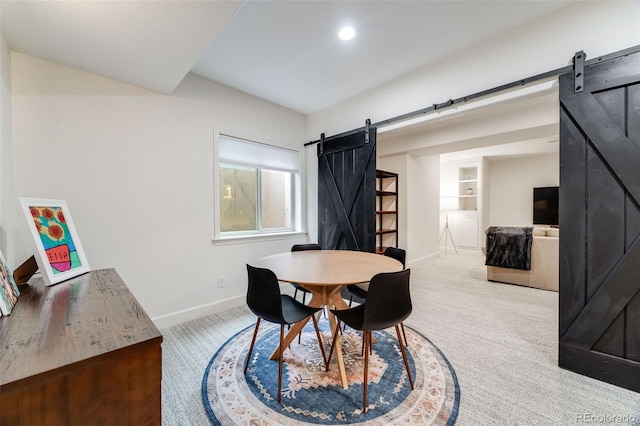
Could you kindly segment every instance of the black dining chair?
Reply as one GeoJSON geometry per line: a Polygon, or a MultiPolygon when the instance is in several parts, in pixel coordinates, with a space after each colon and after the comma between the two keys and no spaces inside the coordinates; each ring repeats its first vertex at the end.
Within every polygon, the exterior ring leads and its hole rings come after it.
{"type": "Polygon", "coordinates": [[[384,255],[395,259],[402,263],[404,269],[405,266],[406,256],[406,251],[403,249],[395,247],[387,247],[384,252],[384,255]]]}
{"type": "Polygon", "coordinates": [[[288,295],[281,294],[278,280],[274,272],[268,269],[254,267],[247,264],[248,280],[248,286],[246,302],[251,311],[258,317],[249,351],[244,368],[244,374],[246,374],[257,335],[261,319],[280,325],[279,352],[278,404],[281,400],[283,356],[284,349],[283,347],[284,329],[285,324],[290,325],[310,317],[313,322],[323,359],[326,365],[326,358],[316,319],[314,314],[323,308],[313,308],[299,302],[288,295]]]}
{"type": "MultiPolygon", "coordinates": [[[[321,250],[320,244],[312,243],[306,244],[296,244],[291,247],[291,252],[303,251],[310,250],[321,250]]],[[[299,290],[302,294],[302,303],[305,303],[306,299],[306,294],[311,292],[300,285],[293,283],[292,284],[295,290],[294,293],[294,300],[297,296],[299,290]]]]}
{"type": "Polygon", "coordinates": [[[406,353],[399,326],[412,313],[412,306],[409,287],[410,281],[410,270],[406,269],[402,271],[376,274],[371,280],[366,300],[363,304],[344,310],[330,310],[338,319],[326,367],[328,372],[333,352],[339,332],[340,322],[343,322],[352,328],[363,332],[364,377],[363,388],[363,412],[366,412],[367,406],[368,360],[371,349],[372,331],[385,329],[394,326],[412,391],[414,386],[406,353]]]}
{"type": "MultiPolygon", "coordinates": [[[[349,299],[349,306],[351,306],[354,301],[361,304],[366,300],[367,290],[362,288],[357,285],[348,285],[342,290],[341,294],[344,299],[349,299]]],[[[405,268],[406,251],[402,249],[394,247],[387,247],[383,254],[401,262],[403,269],[405,268]]]]}
{"type": "MultiPolygon", "coordinates": [[[[362,288],[357,285],[347,285],[341,292],[342,297],[349,300],[349,307],[351,307],[353,302],[361,304],[365,302],[367,297],[367,290],[362,288]]],[[[387,247],[382,255],[392,258],[401,262],[403,269],[405,268],[406,252],[404,249],[393,247],[387,247]]],[[[405,346],[408,344],[405,331],[404,324],[400,323],[405,342],[405,346]]]]}

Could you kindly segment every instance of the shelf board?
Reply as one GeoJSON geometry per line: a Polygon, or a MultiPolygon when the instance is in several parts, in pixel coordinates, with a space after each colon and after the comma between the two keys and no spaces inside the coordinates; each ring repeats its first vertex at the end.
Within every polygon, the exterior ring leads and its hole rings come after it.
{"type": "Polygon", "coordinates": [[[398,175],[395,173],[393,173],[381,170],[376,170],[376,178],[397,178],[398,175]]]}
{"type": "Polygon", "coordinates": [[[376,214],[395,214],[399,213],[395,210],[380,210],[376,211],[376,214]]]}
{"type": "Polygon", "coordinates": [[[476,179],[469,179],[467,180],[460,180],[457,182],[462,183],[473,183],[479,181],[476,179]]]}
{"type": "Polygon", "coordinates": [[[395,229],[380,229],[376,230],[376,235],[388,234],[393,233],[397,233],[397,230],[395,229]]]}
{"type": "Polygon", "coordinates": [[[462,198],[470,198],[477,197],[477,194],[472,194],[474,195],[460,195],[457,197],[462,198]]]}
{"type": "Polygon", "coordinates": [[[377,196],[393,196],[397,195],[397,193],[392,191],[385,191],[377,190],[376,193],[377,196]]]}

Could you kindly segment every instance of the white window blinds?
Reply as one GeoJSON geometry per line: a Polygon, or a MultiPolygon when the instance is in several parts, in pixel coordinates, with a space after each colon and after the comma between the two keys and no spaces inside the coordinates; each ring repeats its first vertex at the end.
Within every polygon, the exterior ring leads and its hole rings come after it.
{"type": "Polygon", "coordinates": [[[291,172],[297,173],[299,170],[299,154],[297,151],[276,147],[269,145],[256,143],[241,139],[220,134],[218,139],[219,155],[219,161],[222,163],[272,170],[291,172]]]}

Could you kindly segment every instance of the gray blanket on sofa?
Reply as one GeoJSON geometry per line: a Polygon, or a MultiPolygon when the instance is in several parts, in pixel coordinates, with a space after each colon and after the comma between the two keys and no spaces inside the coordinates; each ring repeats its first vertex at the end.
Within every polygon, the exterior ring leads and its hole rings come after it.
{"type": "Polygon", "coordinates": [[[489,227],[486,238],[486,260],[485,265],[525,270],[531,270],[531,251],[533,236],[533,227],[489,227]]]}

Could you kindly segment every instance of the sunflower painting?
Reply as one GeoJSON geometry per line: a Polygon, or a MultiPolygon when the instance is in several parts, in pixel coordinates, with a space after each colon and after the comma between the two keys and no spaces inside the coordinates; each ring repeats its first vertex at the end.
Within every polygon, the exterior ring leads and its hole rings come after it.
{"type": "Polygon", "coordinates": [[[38,231],[54,275],[81,266],[81,262],[78,258],[74,243],[70,236],[68,228],[61,207],[31,206],[30,211],[32,217],[38,231]]]}
{"type": "Polygon", "coordinates": [[[40,254],[40,268],[45,270],[49,283],[53,284],[88,271],[88,265],[69,215],[65,201],[47,200],[21,199],[26,214],[40,254]]]}

